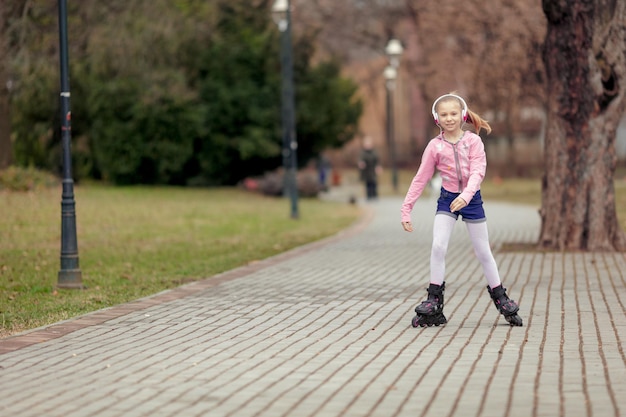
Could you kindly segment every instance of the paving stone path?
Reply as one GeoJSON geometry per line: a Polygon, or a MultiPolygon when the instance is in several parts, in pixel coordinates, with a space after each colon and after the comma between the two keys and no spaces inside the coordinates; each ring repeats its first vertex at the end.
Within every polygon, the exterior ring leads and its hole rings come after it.
{"type": "Polygon", "coordinates": [[[504,242],[529,243],[537,239],[540,218],[534,208],[487,202],[486,207],[492,245],[508,294],[520,304],[524,326],[512,328],[497,313],[487,293],[480,265],[473,255],[464,224],[458,221],[448,255],[445,313],[449,321],[446,326],[414,329],[410,325],[415,305],[426,297],[434,201],[420,200],[414,210],[415,233],[403,232],[399,223],[400,198],[386,198],[373,203],[361,203],[368,212],[367,219],[339,236],[236,270],[151,297],[8,338],[0,341],[0,416],[49,417],[177,416],[243,417],[472,416],[577,416],[618,417],[626,414],[626,261],[625,254],[509,252],[499,250],[504,242]]]}

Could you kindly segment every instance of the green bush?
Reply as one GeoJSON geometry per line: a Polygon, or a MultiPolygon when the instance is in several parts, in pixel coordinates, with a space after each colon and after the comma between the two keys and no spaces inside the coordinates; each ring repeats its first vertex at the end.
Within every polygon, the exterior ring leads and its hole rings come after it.
{"type": "Polygon", "coordinates": [[[92,122],[91,140],[93,156],[101,177],[117,184],[184,184],[184,169],[194,152],[193,145],[199,129],[198,113],[193,103],[164,95],[153,102],[147,100],[141,86],[131,80],[119,80],[108,83],[95,83],[88,96],[89,118],[92,122]]]}
{"type": "Polygon", "coordinates": [[[0,171],[0,189],[4,189],[12,191],[32,191],[40,188],[56,186],[59,184],[59,180],[51,174],[31,167],[25,168],[14,166],[12,166],[4,170],[0,171]]]}

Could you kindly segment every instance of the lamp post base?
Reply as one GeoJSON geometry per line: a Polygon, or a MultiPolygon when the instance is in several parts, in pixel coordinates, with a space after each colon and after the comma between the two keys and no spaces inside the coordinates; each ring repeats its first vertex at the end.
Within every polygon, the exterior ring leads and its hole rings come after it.
{"type": "Polygon", "coordinates": [[[59,271],[58,276],[57,288],[64,289],[86,289],[86,286],[82,282],[82,273],[78,268],[73,270],[63,270],[59,271]]]}

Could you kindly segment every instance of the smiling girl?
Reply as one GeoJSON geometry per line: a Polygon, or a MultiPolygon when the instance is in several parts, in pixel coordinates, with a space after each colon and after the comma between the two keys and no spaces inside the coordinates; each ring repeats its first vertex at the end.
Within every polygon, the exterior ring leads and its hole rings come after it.
{"type": "Polygon", "coordinates": [[[492,131],[489,123],[473,112],[469,110],[464,99],[456,94],[445,94],[433,102],[432,111],[434,120],[440,129],[440,134],[429,142],[422,156],[421,164],[408,190],[401,209],[401,224],[405,231],[412,232],[411,212],[417,200],[436,171],[441,175],[442,185],[434,222],[430,264],[430,281],[427,299],[415,308],[416,315],[412,321],[413,327],[438,326],[448,322],[443,313],[445,282],[445,258],[453,228],[460,215],[465,223],[476,255],[482,266],[487,283],[487,289],[496,307],[511,326],[522,326],[522,320],[517,313],[520,307],[507,296],[506,290],[502,285],[497,266],[490,247],[485,213],[479,187],[484,179],[486,168],[486,156],[483,143],[479,133],[483,128],[488,134],[492,131]],[[463,130],[465,122],[472,124],[476,133],[463,130]]]}

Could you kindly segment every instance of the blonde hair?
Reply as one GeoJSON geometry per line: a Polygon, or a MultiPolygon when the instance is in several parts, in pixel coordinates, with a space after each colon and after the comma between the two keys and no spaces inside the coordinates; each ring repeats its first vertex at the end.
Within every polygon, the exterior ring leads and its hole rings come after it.
{"type": "Polygon", "coordinates": [[[479,134],[481,129],[485,129],[487,134],[491,133],[492,129],[489,123],[474,112],[468,109],[467,110],[467,117],[466,122],[467,122],[473,125],[477,135],[479,134]]]}
{"type": "MultiPolygon", "coordinates": [[[[487,132],[487,134],[491,133],[492,129],[489,123],[478,115],[478,114],[470,110],[469,107],[466,107],[467,113],[465,121],[473,126],[476,134],[480,134],[480,130],[483,129],[487,132]]],[[[440,97],[436,103],[437,107],[439,103],[446,101],[454,100],[458,102],[463,110],[464,106],[464,103],[456,97],[461,97],[456,92],[452,92],[440,97]]],[[[465,106],[467,106],[466,102],[465,106]]]]}

